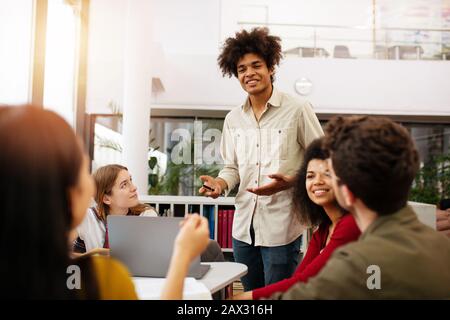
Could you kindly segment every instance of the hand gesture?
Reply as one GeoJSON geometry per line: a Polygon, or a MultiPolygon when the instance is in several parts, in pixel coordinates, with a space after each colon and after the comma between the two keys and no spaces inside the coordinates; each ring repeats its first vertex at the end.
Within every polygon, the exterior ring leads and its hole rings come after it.
{"type": "Polygon", "coordinates": [[[222,188],[220,184],[213,178],[210,176],[200,176],[201,181],[203,182],[203,186],[199,189],[199,193],[205,195],[205,196],[214,198],[214,199],[218,197],[222,194],[222,188]]]}
{"type": "Polygon", "coordinates": [[[252,193],[259,195],[269,196],[281,191],[288,189],[292,187],[295,181],[295,176],[287,176],[282,174],[276,173],[278,174],[272,174],[268,177],[274,180],[273,181],[265,185],[255,188],[247,188],[246,190],[252,193]]]}
{"type": "Polygon", "coordinates": [[[202,217],[197,214],[193,214],[191,215],[187,215],[175,240],[175,252],[180,253],[187,256],[189,261],[191,261],[196,257],[200,255],[206,248],[208,244],[209,238],[209,232],[208,221],[206,218],[202,217]]]}
{"type": "Polygon", "coordinates": [[[436,212],[436,226],[437,231],[438,231],[449,237],[450,237],[450,209],[445,210],[441,210],[437,209],[436,212]]]}

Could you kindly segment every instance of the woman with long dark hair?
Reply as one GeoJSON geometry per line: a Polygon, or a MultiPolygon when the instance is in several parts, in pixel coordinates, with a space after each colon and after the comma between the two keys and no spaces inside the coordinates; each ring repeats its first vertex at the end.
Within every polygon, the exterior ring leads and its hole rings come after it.
{"type": "MultiPolygon", "coordinates": [[[[137,299],[136,293],[128,272],[122,264],[112,258],[87,256],[80,259],[70,259],[71,245],[70,234],[82,221],[94,193],[94,184],[89,172],[89,161],[71,128],[62,118],[53,112],[34,107],[0,107],[0,199],[2,206],[0,210],[0,249],[3,257],[0,266],[0,278],[3,282],[0,297],[35,299],[137,299]],[[69,277],[76,276],[77,269],[81,271],[79,282],[69,277]]],[[[183,283],[191,260],[205,249],[209,236],[207,220],[196,215],[187,218],[178,235],[174,245],[174,252],[162,298],[181,298],[183,283]]]]}
{"type": "MultiPolygon", "coordinates": [[[[306,149],[302,165],[297,174],[293,188],[293,206],[298,215],[300,222],[316,229],[309,244],[307,252],[305,256],[292,277],[264,287],[236,295],[233,299],[258,299],[270,297],[273,293],[286,291],[297,282],[305,282],[310,278],[315,276],[323,267],[335,249],[357,239],[360,233],[353,217],[340,207],[337,202],[332,188],[328,162],[329,154],[322,146],[322,137],[313,141],[306,149]]],[[[291,180],[287,177],[281,177],[286,181],[291,180]]]]}

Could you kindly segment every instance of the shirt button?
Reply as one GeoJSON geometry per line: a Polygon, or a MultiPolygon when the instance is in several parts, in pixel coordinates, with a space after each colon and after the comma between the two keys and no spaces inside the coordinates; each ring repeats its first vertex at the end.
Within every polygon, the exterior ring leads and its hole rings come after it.
{"type": "Polygon", "coordinates": [[[259,164],[257,161],[256,165],[258,166],[259,164]]]}
{"type": "Polygon", "coordinates": [[[257,182],[259,181],[255,180],[255,184],[259,183],[257,182]]]}
{"type": "Polygon", "coordinates": [[[259,147],[259,144],[255,145],[258,147],[259,147]]]}

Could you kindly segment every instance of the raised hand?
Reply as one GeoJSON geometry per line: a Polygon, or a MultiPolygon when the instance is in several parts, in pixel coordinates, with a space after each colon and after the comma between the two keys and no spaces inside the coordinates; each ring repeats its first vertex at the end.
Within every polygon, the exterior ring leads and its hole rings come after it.
{"type": "Polygon", "coordinates": [[[186,254],[190,261],[199,255],[206,249],[209,239],[209,232],[208,221],[206,218],[202,217],[197,214],[190,214],[192,215],[187,215],[185,219],[175,240],[174,248],[174,252],[186,254]]]}

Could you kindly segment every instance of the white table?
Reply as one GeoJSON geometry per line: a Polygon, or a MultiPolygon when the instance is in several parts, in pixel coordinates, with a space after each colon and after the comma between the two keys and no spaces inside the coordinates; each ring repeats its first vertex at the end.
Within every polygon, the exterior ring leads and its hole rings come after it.
{"type": "MultiPolygon", "coordinates": [[[[193,278],[186,278],[185,280],[183,294],[183,299],[188,300],[210,300],[212,299],[211,295],[219,291],[235,281],[238,280],[248,272],[247,267],[243,264],[231,262],[213,262],[209,263],[204,263],[211,265],[211,267],[202,279],[197,280],[193,278]]],[[[133,277],[133,280],[138,297],[143,300],[156,300],[160,299],[160,294],[165,282],[165,278],[133,277]]]]}
{"type": "MultiPolygon", "coordinates": [[[[159,300],[161,296],[161,293],[166,280],[165,278],[137,277],[133,277],[134,284],[137,295],[140,300],[159,300]]],[[[212,298],[211,293],[207,287],[202,283],[193,278],[185,278],[183,289],[183,300],[211,300],[212,298]]]]}
{"type": "Polygon", "coordinates": [[[208,263],[203,263],[211,265],[210,269],[202,279],[196,280],[202,283],[210,290],[211,294],[213,294],[224,288],[235,281],[239,280],[243,276],[247,274],[248,270],[247,266],[243,264],[232,262],[212,262],[208,263]]]}

